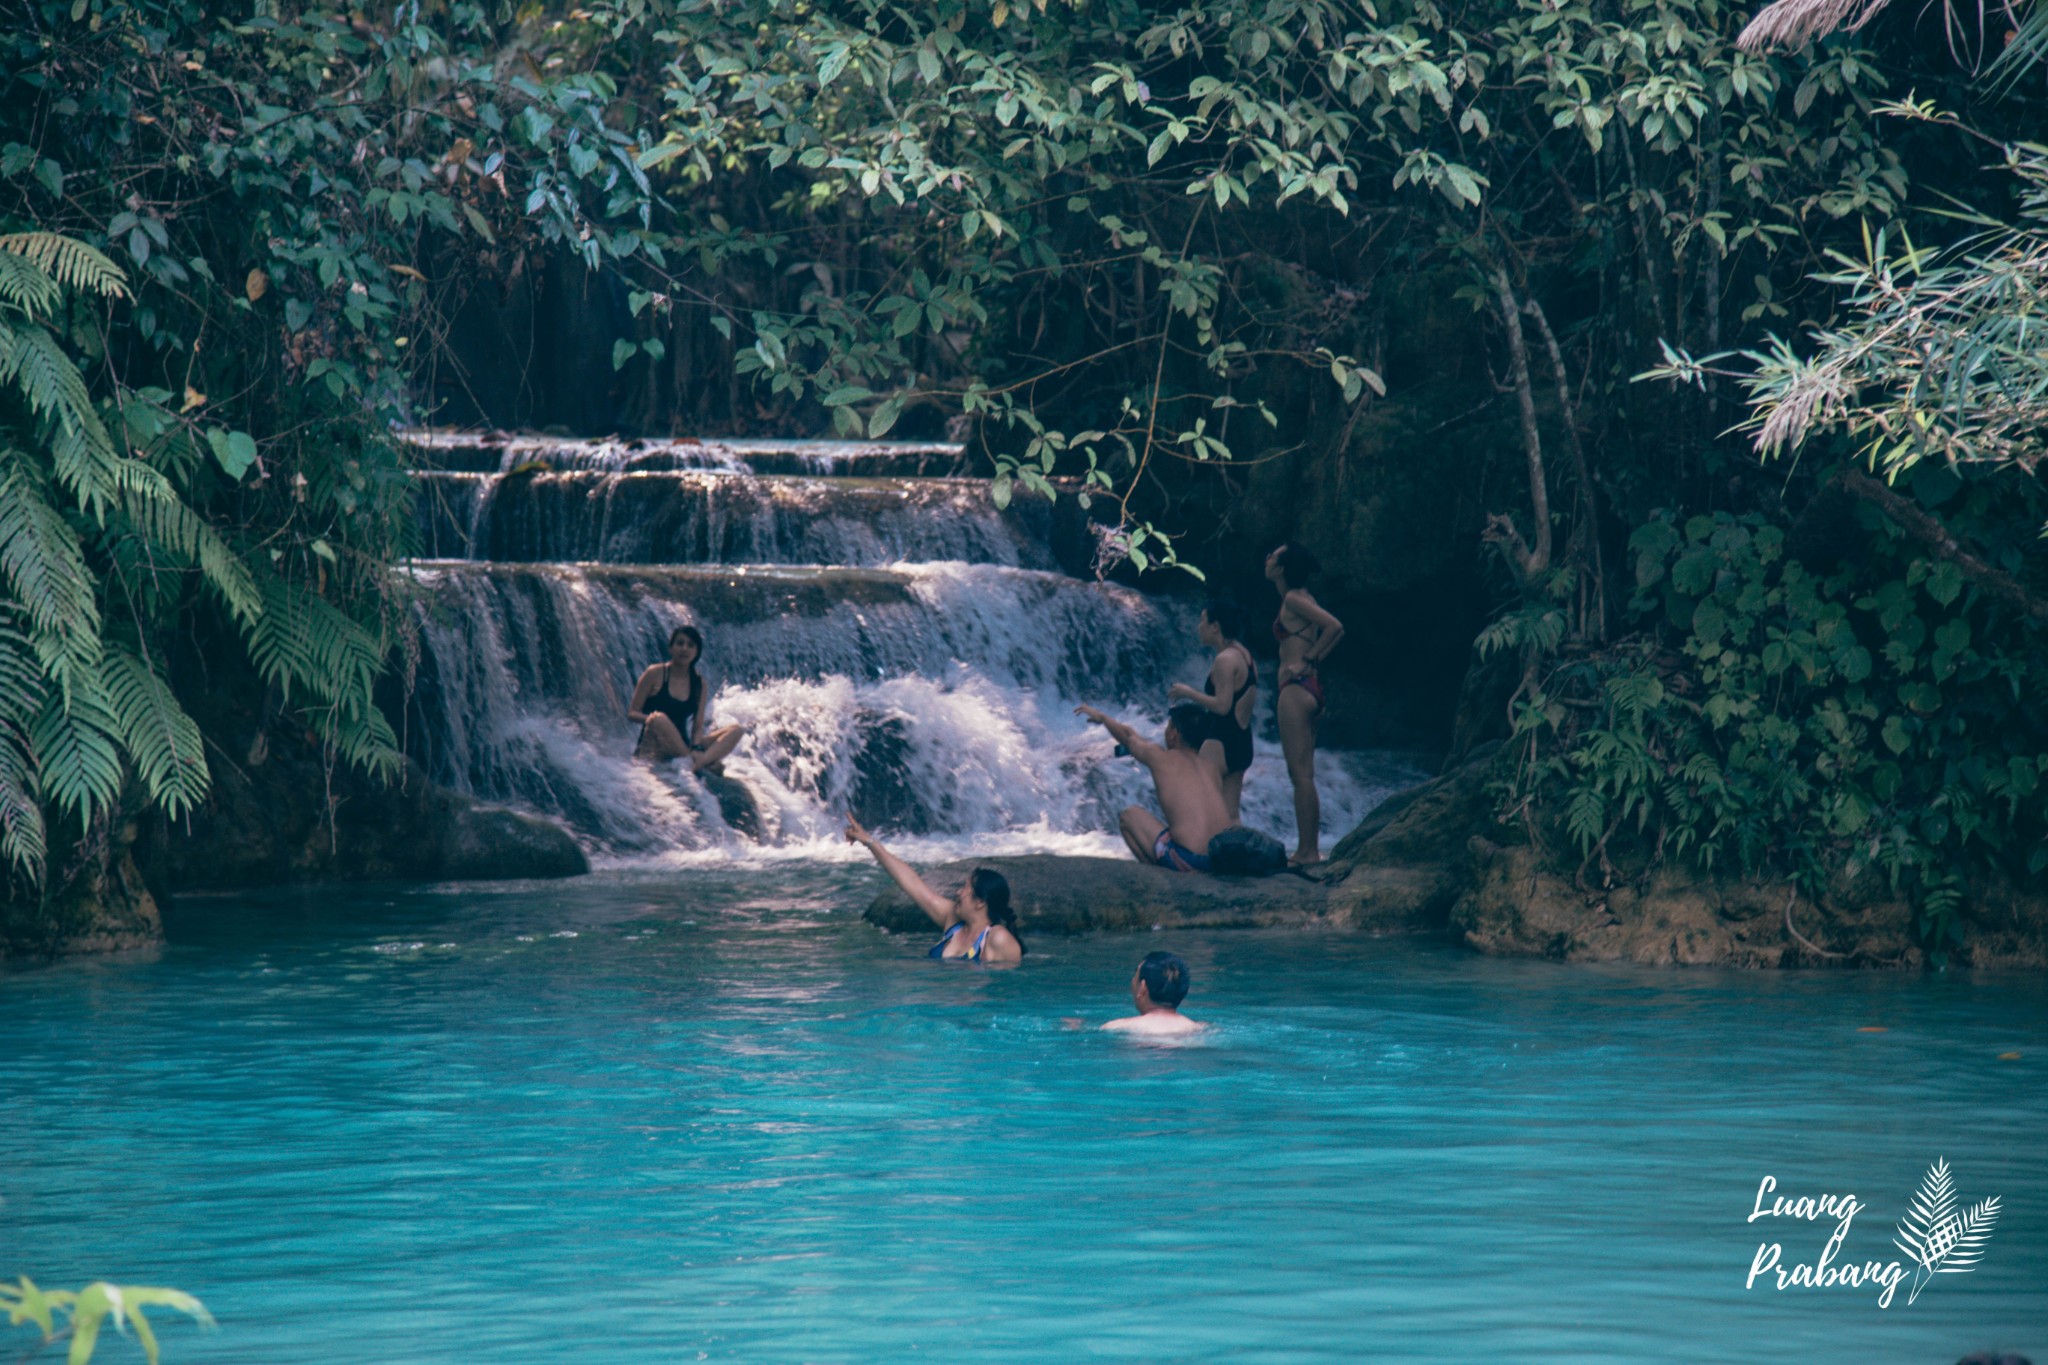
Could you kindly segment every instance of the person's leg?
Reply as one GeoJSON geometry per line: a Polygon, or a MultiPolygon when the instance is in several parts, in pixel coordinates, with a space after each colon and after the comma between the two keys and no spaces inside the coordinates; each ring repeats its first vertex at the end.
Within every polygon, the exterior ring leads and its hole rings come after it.
{"type": "Polygon", "coordinates": [[[712,730],[706,737],[706,745],[704,749],[691,755],[693,771],[701,771],[719,762],[731,753],[747,732],[747,726],[735,725],[712,730]]]}
{"type": "Polygon", "coordinates": [[[1294,794],[1294,804],[1298,827],[1297,850],[1292,861],[1306,863],[1320,860],[1319,845],[1320,804],[1314,777],[1315,721],[1320,708],[1306,688],[1290,685],[1282,688],[1276,700],[1278,724],[1283,752],[1294,794]]]}
{"type": "Polygon", "coordinates": [[[1240,821],[1240,802],[1245,773],[1241,771],[1225,776],[1222,786],[1227,812],[1234,825],[1240,821]]]}
{"type": "Polygon", "coordinates": [[[635,752],[636,757],[658,762],[688,754],[688,747],[672,720],[666,714],[656,713],[649,718],[635,752]]]}
{"type": "Polygon", "coordinates": [[[1132,806],[1124,809],[1120,816],[1120,832],[1136,858],[1142,863],[1155,864],[1154,848],[1159,834],[1164,827],[1163,822],[1143,807],[1132,806]]]}

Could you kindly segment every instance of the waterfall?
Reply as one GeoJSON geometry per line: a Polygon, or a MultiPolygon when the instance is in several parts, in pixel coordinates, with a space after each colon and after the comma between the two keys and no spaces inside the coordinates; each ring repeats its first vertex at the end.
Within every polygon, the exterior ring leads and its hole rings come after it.
{"type": "MultiPolygon", "coordinates": [[[[1083,700],[1156,734],[1170,683],[1204,677],[1191,603],[1073,576],[1087,556],[1088,535],[1072,498],[994,505],[983,481],[956,478],[958,447],[811,442],[609,442],[423,434],[422,535],[431,557],[414,562],[423,649],[410,741],[416,755],[443,784],[561,818],[602,862],[815,854],[831,846],[846,810],[934,855],[973,850],[1117,852],[1116,811],[1150,798],[1149,777],[1071,712],[1083,700]],[[685,623],[704,632],[713,724],[745,723],[753,731],[725,768],[753,797],[763,819],[758,842],[734,833],[700,780],[631,760],[637,731],[623,715],[641,669],[665,657],[668,632],[685,623]]],[[[1410,773],[1374,756],[1323,754],[1319,771],[1327,829],[1345,829],[1410,773]]],[[[1245,822],[1291,838],[1291,797],[1262,690],[1259,757],[1245,786],[1245,822]]]]}

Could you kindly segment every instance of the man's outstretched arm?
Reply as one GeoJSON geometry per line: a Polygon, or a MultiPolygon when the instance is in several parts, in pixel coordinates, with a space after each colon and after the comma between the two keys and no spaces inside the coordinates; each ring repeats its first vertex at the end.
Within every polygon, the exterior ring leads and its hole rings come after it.
{"type": "Polygon", "coordinates": [[[1133,728],[1093,707],[1083,705],[1076,707],[1076,714],[1104,727],[1118,743],[1124,746],[1131,755],[1150,768],[1166,751],[1157,744],[1143,738],[1133,728]]]}

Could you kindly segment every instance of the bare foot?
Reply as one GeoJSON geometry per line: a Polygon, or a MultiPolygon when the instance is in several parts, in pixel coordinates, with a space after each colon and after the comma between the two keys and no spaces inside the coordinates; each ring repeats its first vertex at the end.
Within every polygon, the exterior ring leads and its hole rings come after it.
{"type": "Polygon", "coordinates": [[[1320,853],[1306,853],[1298,852],[1288,859],[1289,866],[1299,868],[1306,868],[1318,865],[1325,860],[1320,853]]]}

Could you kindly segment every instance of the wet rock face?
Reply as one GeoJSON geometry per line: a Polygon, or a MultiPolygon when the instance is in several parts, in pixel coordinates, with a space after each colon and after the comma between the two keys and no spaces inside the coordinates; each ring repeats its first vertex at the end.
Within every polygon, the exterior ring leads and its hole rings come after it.
{"type": "Polygon", "coordinates": [[[151,837],[145,865],[154,883],[170,889],[223,888],[318,880],[430,879],[435,880],[555,878],[588,872],[588,859],[565,829],[545,819],[481,803],[430,782],[410,763],[401,781],[384,788],[340,766],[331,774],[336,802],[330,818],[326,800],[329,778],[324,766],[301,755],[271,753],[255,766],[216,764],[210,801],[186,826],[159,828],[151,837]]]}
{"type": "Polygon", "coordinates": [[[127,847],[133,835],[118,839],[106,860],[90,866],[43,901],[21,895],[11,900],[5,890],[0,890],[0,961],[133,951],[155,947],[163,941],[159,908],[127,847]]]}

